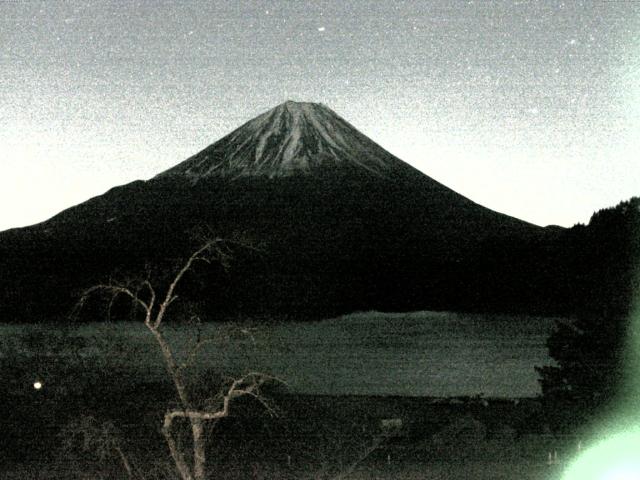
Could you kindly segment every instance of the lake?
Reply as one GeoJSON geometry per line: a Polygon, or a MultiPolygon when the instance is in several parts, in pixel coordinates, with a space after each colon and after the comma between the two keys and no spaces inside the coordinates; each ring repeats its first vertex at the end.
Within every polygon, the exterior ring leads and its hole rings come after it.
{"type": "MultiPolygon", "coordinates": [[[[336,395],[345,394],[423,396],[445,397],[482,394],[487,397],[531,397],[540,393],[535,366],[552,365],[544,344],[554,324],[554,318],[543,317],[422,312],[391,314],[368,312],[322,321],[233,326],[213,323],[201,325],[167,325],[167,335],[177,352],[185,353],[197,338],[211,340],[200,351],[194,364],[195,371],[202,372],[208,369],[233,376],[247,369],[269,373],[285,381],[292,392],[336,395]]],[[[56,356],[73,358],[64,346],[74,344],[74,354],[101,375],[111,372],[125,372],[129,379],[154,380],[165,376],[157,347],[144,326],[138,323],[110,323],[106,322],[59,327],[48,325],[24,326],[0,325],[1,355],[39,355],[50,359],[49,364],[54,365],[56,356]],[[26,345],[16,340],[27,334],[40,339],[26,345]],[[52,350],[44,355],[42,348],[52,350]]],[[[42,361],[37,376],[46,384],[54,369],[42,361]]]]}

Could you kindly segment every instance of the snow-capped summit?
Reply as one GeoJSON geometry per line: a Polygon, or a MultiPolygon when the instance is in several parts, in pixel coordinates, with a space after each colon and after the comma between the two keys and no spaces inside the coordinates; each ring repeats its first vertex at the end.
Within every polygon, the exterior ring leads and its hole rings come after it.
{"type": "Polygon", "coordinates": [[[212,176],[234,177],[241,176],[255,176],[278,177],[309,173],[319,167],[336,168],[347,167],[363,169],[382,176],[393,164],[401,161],[362,134],[350,124],[324,105],[315,103],[287,101],[251,120],[207,148],[172,168],[162,173],[158,177],[181,175],[187,176],[193,181],[212,176]]]}

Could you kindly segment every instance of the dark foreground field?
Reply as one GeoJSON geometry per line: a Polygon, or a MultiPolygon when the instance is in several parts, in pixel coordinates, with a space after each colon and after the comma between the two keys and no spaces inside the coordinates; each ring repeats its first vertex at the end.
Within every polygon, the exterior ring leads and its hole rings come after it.
{"type": "MultiPolygon", "coordinates": [[[[432,398],[294,395],[275,389],[267,396],[276,416],[269,415],[256,401],[246,401],[237,405],[231,417],[221,422],[209,432],[208,466],[210,478],[287,479],[377,478],[386,479],[543,479],[557,478],[564,462],[576,453],[576,438],[549,433],[543,407],[538,401],[527,399],[518,401],[475,398],[436,399],[432,398]]],[[[119,449],[126,457],[138,479],[176,479],[160,430],[162,414],[173,397],[168,385],[156,384],[137,385],[135,392],[104,379],[91,395],[68,395],[63,403],[37,399],[3,398],[2,479],[128,479],[119,449]]]]}
{"type": "MultiPolygon", "coordinates": [[[[389,318],[363,315],[332,321],[252,328],[249,337],[235,327],[228,335],[220,325],[205,325],[198,331],[213,338],[190,373],[188,388],[199,405],[219,400],[212,396],[228,378],[220,372],[236,377],[257,368],[286,381],[267,386],[263,393],[267,406],[247,396],[234,404],[230,415],[207,431],[207,468],[211,478],[290,479],[378,478],[383,479],[556,479],[564,463],[576,453],[577,439],[551,432],[558,419],[540,401],[525,397],[517,400],[477,395],[462,397],[441,393],[415,395],[359,394],[364,388],[376,393],[434,390],[440,383],[455,391],[477,391],[473,379],[496,393],[507,387],[528,391],[539,360],[548,322],[529,319],[488,319],[428,313],[389,318]],[[350,388],[354,394],[336,394],[350,388]]],[[[156,346],[142,325],[112,323],[59,327],[5,326],[1,332],[0,387],[0,479],[177,479],[160,427],[166,410],[177,405],[174,387],[165,372],[156,346]]],[[[166,331],[183,361],[192,330],[176,328],[166,331]]],[[[177,433],[182,445],[189,451],[189,436],[177,433]]]]}

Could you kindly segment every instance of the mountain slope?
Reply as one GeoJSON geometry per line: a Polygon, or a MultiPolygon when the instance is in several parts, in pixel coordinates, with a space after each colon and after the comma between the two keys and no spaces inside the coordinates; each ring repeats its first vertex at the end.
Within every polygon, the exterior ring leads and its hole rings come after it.
{"type": "Polygon", "coordinates": [[[194,181],[211,176],[259,176],[274,177],[308,173],[319,167],[342,168],[346,167],[359,168],[373,173],[384,174],[398,160],[359,132],[335,113],[323,105],[288,101],[253,119],[209,147],[182,163],[158,176],[184,175],[194,181]]]}
{"type": "Polygon", "coordinates": [[[204,227],[224,237],[240,231],[264,246],[261,255],[240,253],[229,276],[212,271],[204,288],[192,286],[192,298],[208,303],[208,312],[284,314],[306,317],[323,316],[357,310],[403,310],[436,309],[498,311],[528,311],[546,308],[539,292],[546,266],[535,255],[551,232],[485,208],[460,195],[394,157],[323,105],[287,102],[251,120],[201,152],[148,181],[124,185],[70,209],[41,224],[0,234],[0,266],[6,274],[0,285],[0,315],[19,321],[62,314],[72,305],[73,291],[104,279],[115,270],[127,272],[144,270],[144,264],[159,265],[186,254],[190,246],[187,232],[204,227]]]}

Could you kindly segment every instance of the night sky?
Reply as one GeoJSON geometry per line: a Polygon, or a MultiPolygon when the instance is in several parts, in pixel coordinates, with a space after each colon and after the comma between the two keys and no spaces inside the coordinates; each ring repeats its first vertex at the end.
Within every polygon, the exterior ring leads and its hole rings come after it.
{"type": "Polygon", "coordinates": [[[568,225],[587,221],[593,211],[640,193],[640,1],[501,2],[479,1],[310,2],[238,1],[0,1],[0,11],[0,230],[34,223],[120,184],[151,177],[192,155],[247,120],[287,99],[324,103],[389,151],[476,202],[534,223],[568,225]]]}

